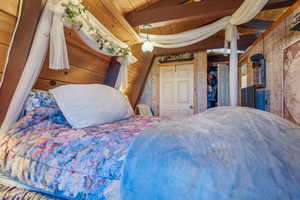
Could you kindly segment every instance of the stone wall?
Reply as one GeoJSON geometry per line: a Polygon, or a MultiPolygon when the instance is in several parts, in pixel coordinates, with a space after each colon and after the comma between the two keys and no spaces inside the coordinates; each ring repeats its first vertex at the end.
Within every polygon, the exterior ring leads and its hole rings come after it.
{"type": "Polygon", "coordinates": [[[272,30],[269,34],[265,35],[263,39],[258,42],[243,55],[240,61],[240,66],[247,62],[248,70],[248,86],[253,85],[253,75],[252,64],[250,58],[253,55],[257,53],[261,53],[265,56],[266,60],[267,68],[267,90],[269,91],[268,104],[267,106],[270,112],[274,113],[280,116],[283,116],[283,53],[284,49],[296,41],[300,39],[300,32],[290,31],[291,26],[290,24],[294,15],[298,12],[300,12],[300,7],[293,12],[293,13],[288,16],[272,30]]]}

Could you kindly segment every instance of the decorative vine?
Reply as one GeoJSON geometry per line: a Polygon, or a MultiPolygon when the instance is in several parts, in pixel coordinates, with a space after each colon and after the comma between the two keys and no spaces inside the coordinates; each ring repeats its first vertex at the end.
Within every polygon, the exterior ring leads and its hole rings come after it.
{"type": "Polygon", "coordinates": [[[113,55],[114,56],[124,56],[131,55],[131,53],[130,48],[123,48],[116,44],[112,41],[110,41],[103,36],[100,32],[100,30],[96,27],[81,20],[87,15],[84,14],[88,11],[88,7],[82,5],[82,0],[59,0],[60,5],[64,8],[64,13],[63,17],[64,21],[75,26],[79,29],[80,29],[85,25],[88,27],[90,36],[96,41],[99,47],[99,50],[104,50],[113,55]]]}

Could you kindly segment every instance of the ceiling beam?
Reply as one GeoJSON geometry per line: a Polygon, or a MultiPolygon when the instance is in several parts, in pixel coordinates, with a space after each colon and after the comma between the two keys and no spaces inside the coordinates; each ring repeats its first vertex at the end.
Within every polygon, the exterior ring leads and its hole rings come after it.
{"type": "MultiPolygon", "coordinates": [[[[207,19],[215,20],[219,18],[233,14],[240,6],[244,0],[227,0],[225,4],[223,0],[206,0],[204,1],[185,4],[179,3],[178,4],[179,0],[162,0],[144,9],[138,11],[134,11],[130,13],[126,16],[127,21],[133,26],[136,26],[146,24],[152,24],[155,26],[161,26],[164,24],[180,23],[185,21],[196,20],[209,20],[207,19]],[[175,5],[174,2],[178,2],[175,5]],[[168,4],[169,2],[169,6],[165,6],[168,4]]],[[[271,9],[286,7],[291,5],[297,0],[270,0],[268,4],[265,6],[264,10],[271,9]]]]}
{"type": "Polygon", "coordinates": [[[270,2],[264,7],[264,11],[265,10],[275,9],[288,7],[293,5],[297,0],[270,0],[270,2]]]}
{"type": "MultiPolygon", "coordinates": [[[[173,54],[191,52],[201,51],[209,49],[213,49],[222,48],[224,47],[224,37],[222,36],[215,36],[198,43],[186,47],[169,49],[157,48],[155,48],[154,53],[155,56],[160,56],[173,54]]],[[[241,50],[245,50],[257,39],[257,35],[245,35],[241,36],[238,42],[238,49],[241,50]]]]}
{"type": "MultiPolygon", "coordinates": [[[[227,56],[223,54],[217,54],[215,55],[208,55],[208,62],[211,63],[222,63],[229,62],[230,56],[227,56]]],[[[237,54],[240,55],[242,54],[237,54]]]]}
{"type": "Polygon", "coordinates": [[[124,42],[131,44],[134,44],[142,42],[141,41],[137,33],[124,17],[121,12],[117,9],[111,0],[85,0],[83,3],[84,5],[89,7],[89,11],[111,32],[119,39],[124,42]]]}
{"type": "Polygon", "coordinates": [[[136,26],[146,24],[151,24],[160,22],[165,22],[177,20],[191,20],[196,18],[200,20],[210,18],[220,18],[227,15],[231,15],[241,4],[244,0],[227,0],[225,4],[223,0],[210,0],[201,2],[197,2],[188,4],[179,4],[171,6],[165,7],[158,6],[164,2],[163,0],[157,3],[153,4],[154,8],[149,7],[138,11],[129,13],[126,17],[127,21],[133,26],[136,26]]]}
{"type": "Polygon", "coordinates": [[[269,27],[274,23],[274,21],[266,20],[254,19],[249,22],[241,25],[239,26],[241,27],[254,29],[261,30],[265,30],[269,27]]]}

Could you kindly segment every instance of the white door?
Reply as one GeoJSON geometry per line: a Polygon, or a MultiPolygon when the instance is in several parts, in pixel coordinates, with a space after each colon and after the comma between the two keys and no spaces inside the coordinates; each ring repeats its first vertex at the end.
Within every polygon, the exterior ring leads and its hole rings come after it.
{"type": "Polygon", "coordinates": [[[229,92],[229,66],[225,64],[219,64],[218,67],[218,106],[228,106],[230,105],[229,92]]]}
{"type": "Polygon", "coordinates": [[[194,94],[193,93],[194,89],[193,82],[193,64],[187,65],[178,65],[174,66],[160,67],[160,116],[167,116],[171,118],[175,118],[176,119],[188,116],[194,114],[194,105],[193,98],[194,94]]]}

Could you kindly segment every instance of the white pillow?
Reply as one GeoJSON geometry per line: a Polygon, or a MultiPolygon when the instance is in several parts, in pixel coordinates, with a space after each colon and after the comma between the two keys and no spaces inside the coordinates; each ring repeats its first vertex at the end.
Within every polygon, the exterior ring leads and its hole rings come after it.
{"type": "Polygon", "coordinates": [[[111,87],[99,84],[89,84],[85,85],[75,84],[73,85],[66,85],[53,89],[49,91],[54,97],[57,103],[64,115],[67,120],[73,128],[82,128],[109,123],[129,118],[134,114],[133,110],[131,106],[124,96],[117,90],[111,87]]]}

